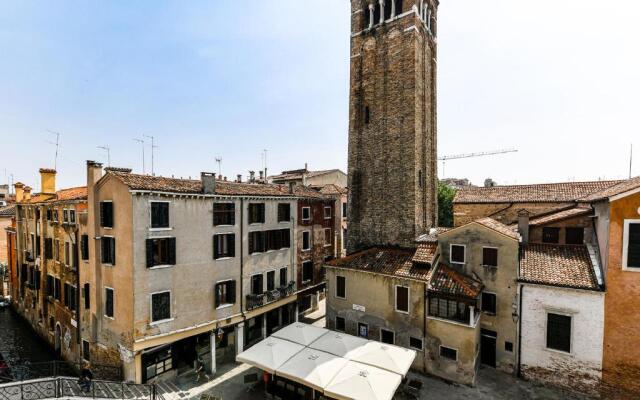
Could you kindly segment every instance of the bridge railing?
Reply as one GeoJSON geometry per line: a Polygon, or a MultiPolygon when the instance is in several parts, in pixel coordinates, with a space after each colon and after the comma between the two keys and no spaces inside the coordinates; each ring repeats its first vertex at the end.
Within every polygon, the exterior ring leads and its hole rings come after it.
{"type": "MultiPolygon", "coordinates": [[[[63,361],[51,361],[47,362],[41,362],[31,363],[27,362],[15,365],[11,365],[11,380],[18,381],[41,378],[63,376],[61,377],[77,376],[82,368],[82,363],[71,363],[63,361]]],[[[123,377],[122,369],[118,366],[91,363],[90,368],[95,378],[110,381],[121,381],[123,377]]]]}
{"type": "Polygon", "coordinates": [[[88,390],[83,390],[76,377],[58,377],[56,378],[46,378],[27,381],[14,382],[6,384],[0,384],[0,400],[39,400],[59,398],[71,398],[75,397],[101,399],[146,400],[163,400],[157,392],[156,386],[152,384],[137,384],[120,382],[93,380],[88,390]]]}

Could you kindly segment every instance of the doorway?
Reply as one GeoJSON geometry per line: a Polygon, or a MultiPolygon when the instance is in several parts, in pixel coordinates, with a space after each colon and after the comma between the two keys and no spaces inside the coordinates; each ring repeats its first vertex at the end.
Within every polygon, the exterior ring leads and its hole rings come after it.
{"type": "Polygon", "coordinates": [[[495,368],[496,366],[496,351],[497,333],[489,330],[481,329],[481,363],[490,367],[495,368]]]}

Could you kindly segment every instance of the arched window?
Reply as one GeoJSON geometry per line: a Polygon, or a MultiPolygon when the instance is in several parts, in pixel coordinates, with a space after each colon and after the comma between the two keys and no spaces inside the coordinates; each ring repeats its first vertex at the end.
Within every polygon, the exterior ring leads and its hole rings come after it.
{"type": "Polygon", "coordinates": [[[403,8],[403,0],[395,0],[395,15],[397,16],[402,14],[403,8]]]}
{"type": "Polygon", "coordinates": [[[387,20],[391,18],[392,8],[392,1],[390,0],[385,0],[384,7],[384,19],[387,20]]]}
{"type": "Polygon", "coordinates": [[[363,10],[364,18],[364,27],[365,29],[369,28],[369,27],[371,23],[371,15],[368,4],[366,4],[363,10]]]}
{"type": "Polygon", "coordinates": [[[377,1],[376,0],[374,11],[374,19],[373,23],[374,25],[378,24],[380,20],[381,12],[380,3],[377,1]]]}

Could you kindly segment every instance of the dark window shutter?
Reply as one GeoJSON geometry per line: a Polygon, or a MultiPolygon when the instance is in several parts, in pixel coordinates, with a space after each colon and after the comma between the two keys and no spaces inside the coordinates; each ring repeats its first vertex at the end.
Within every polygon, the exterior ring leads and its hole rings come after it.
{"type": "Polygon", "coordinates": [[[254,235],[256,235],[252,232],[250,232],[249,235],[249,245],[248,243],[249,254],[251,254],[255,252],[255,242],[254,235]]]}
{"type": "Polygon", "coordinates": [[[627,249],[627,263],[626,267],[636,268],[640,268],[640,223],[630,223],[629,226],[628,240],[627,249]]]}
{"type": "Polygon", "coordinates": [[[84,234],[81,237],[81,255],[83,260],[88,260],[88,235],[84,234]]]}
{"type": "Polygon", "coordinates": [[[100,205],[100,226],[104,227],[105,225],[105,203],[101,202],[100,205]]]}
{"type": "Polygon", "coordinates": [[[90,285],[89,283],[85,283],[84,286],[84,303],[85,309],[89,309],[90,307],[90,285]]]}
{"type": "Polygon", "coordinates": [[[147,268],[150,268],[154,266],[153,249],[154,251],[153,244],[153,239],[146,239],[146,262],[147,268]]]}
{"type": "Polygon", "coordinates": [[[219,258],[218,255],[218,244],[217,235],[213,235],[213,258],[215,259],[219,258]]]}
{"type": "Polygon", "coordinates": [[[115,265],[116,263],[116,250],[115,246],[116,246],[115,238],[110,238],[110,245],[111,243],[110,250],[110,264],[115,265]]]}
{"type": "Polygon", "coordinates": [[[220,283],[216,283],[214,287],[215,297],[215,307],[219,307],[220,306],[222,302],[221,300],[220,283]]]}
{"type": "Polygon", "coordinates": [[[236,300],[236,281],[234,280],[229,282],[228,298],[228,302],[231,304],[235,304],[236,300]]]}
{"type": "Polygon", "coordinates": [[[176,263],[176,238],[170,238],[169,241],[169,247],[168,252],[169,252],[168,256],[170,265],[175,265],[176,263]]]}
{"type": "Polygon", "coordinates": [[[260,208],[260,222],[263,223],[265,222],[265,204],[261,204],[259,210],[260,208]]]}
{"type": "Polygon", "coordinates": [[[227,255],[230,257],[235,257],[235,234],[231,234],[227,236],[228,244],[227,242],[228,250],[229,254],[227,255]]]}

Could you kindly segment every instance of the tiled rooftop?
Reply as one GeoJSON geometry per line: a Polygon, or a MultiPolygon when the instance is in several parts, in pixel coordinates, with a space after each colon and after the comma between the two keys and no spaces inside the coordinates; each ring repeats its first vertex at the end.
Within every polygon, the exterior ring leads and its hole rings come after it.
{"type": "Polygon", "coordinates": [[[517,231],[510,227],[500,222],[488,217],[487,217],[474,221],[474,222],[484,226],[495,231],[504,235],[512,238],[516,240],[520,240],[520,236],[517,231]]]}
{"type": "MultiPolygon", "coordinates": [[[[10,217],[15,215],[15,204],[11,204],[3,207],[0,207],[0,217],[10,217]]],[[[0,234],[4,234],[2,233],[0,232],[0,234]]]]}
{"type": "MultiPolygon", "coordinates": [[[[592,209],[588,207],[579,207],[581,206],[572,208],[560,211],[534,218],[529,221],[529,226],[539,226],[564,220],[581,216],[588,215],[592,213],[592,209]]],[[[517,227],[517,223],[515,226],[517,227]]]]}
{"type": "Polygon", "coordinates": [[[440,262],[439,264],[434,270],[432,278],[429,287],[429,291],[441,294],[466,297],[469,298],[474,299],[479,295],[482,290],[483,286],[482,282],[462,274],[440,262]]]}
{"type": "Polygon", "coordinates": [[[610,197],[625,193],[625,192],[633,190],[640,188],[640,176],[627,180],[623,181],[617,184],[605,189],[591,194],[580,200],[587,201],[597,201],[606,199],[610,197]]]}
{"type": "Polygon", "coordinates": [[[599,290],[593,263],[587,246],[581,245],[532,244],[523,245],[520,263],[520,281],[524,282],[556,286],[593,290],[599,290]]]}
{"type": "Polygon", "coordinates": [[[413,262],[420,263],[426,263],[432,265],[436,255],[438,246],[436,242],[426,242],[419,244],[412,259],[413,262]]]}
{"type": "Polygon", "coordinates": [[[31,204],[46,203],[50,203],[59,201],[63,201],[86,200],[88,196],[87,195],[87,186],[77,187],[63,189],[59,190],[54,194],[48,194],[40,193],[32,195],[30,199],[22,202],[25,203],[31,204]]]}
{"type": "Polygon", "coordinates": [[[625,181],[612,181],[571,182],[544,184],[520,185],[485,187],[464,187],[458,190],[453,203],[494,203],[527,202],[571,202],[612,187],[625,181]]]}

